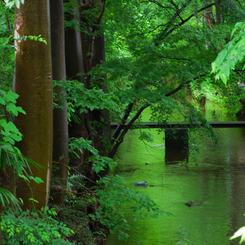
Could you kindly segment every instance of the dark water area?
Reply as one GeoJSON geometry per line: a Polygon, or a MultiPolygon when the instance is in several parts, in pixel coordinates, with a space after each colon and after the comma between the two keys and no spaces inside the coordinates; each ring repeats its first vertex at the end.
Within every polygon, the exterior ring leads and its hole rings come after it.
{"type": "MultiPolygon", "coordinates": [[[[150,196],[163,210],[173,214],[170,216],[164,216],[159,219],[148,218],[135,221],[134,220],[130,206],[124,206],[123,209],[126,218],[131,226],[128,240],[118,240],[117,236],[111,235],[108,239],[108,245],[134,244],[147,245],[169,244],[204,245],[215,244],[219,245],[232,244],[239,244],[239,239],[230,242],[229,237],[239,228],[245,225],[245,184],[245,129],[239,128],[231,129],[215,129],[220,139],[220,146],[214,147],[211,141],[203,138],[200,143],[200,151],[192,154],[188,160],[188,164],[182,164],[178,162],[165,162],[165,150],[164,133],[158,134],[156,130],[149,130],[154,137],[154,142],[150,143],[142,142],[139,138],[140,134],[139,130],[131,130],[126,137],[125,142],[121,145],[115,160],[119,163],[114,172],[124,178],[124,184],[129,187],[137,191],[150,196]],[[135,187],[134,182],[146,180],[151,185],[158,185],[155,187],[149,186],[145,188],[135,187]],[[201,206],[195,206],[189,207],[184,204],[189,201],[203,202],[201,206]]],[[[224,111],[219,110],[218,106],[213,106],[210,104],[206,113],[206,118],[211,121],[219,120],[223,121],[228,120],[224,111]]],[[[178,152],[174,153],[178,156],[178,152]]]]}

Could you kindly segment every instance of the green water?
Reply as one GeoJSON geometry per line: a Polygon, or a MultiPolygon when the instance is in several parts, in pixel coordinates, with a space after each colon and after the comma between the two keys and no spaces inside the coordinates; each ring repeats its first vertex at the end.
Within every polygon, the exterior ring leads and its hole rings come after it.
{"type": "MultiPolygon", "coordinates": [[[[150,130],[154,137],[154,143],[145,143],[139,140],[140,130],[131,130],[126,137],[124,142],[119,148],[116,159],[118,165],[114,172],[125,178],[124,184],[129,187],[135,190],[150,196],[164,211],[171,212],[173,216],[165,216],[160,219],[150,218],[134,221],[130,207],[124,207],[124,211],[126,218],[131,226],[129,233],[129,239],[125,240],[118,240],[116,236],[111,235],[108,239],[108,245],[134,244],[145,245],[176,244],[191,245],[200,244],[209,245],[238,244],[239,239],[232,243],[229,241],[229,237],[240,227],[245,225],[245,219],[243,215],[245,211],[245,133],[244,129],[217,129],[216,131],[220,137],[221,146],[214,149],[210,141],[203,139],[200,152],[190,157],[188,167],[179,164],[175,162],[165,163],[165,156],[164,133],[158,134],[156,130],[150,130]],[[149,187],[145,188],[135,187],[134,182],[146,180],[151,185],[159,185],[156,187],[149,187]],[[189,207],[183,204],[188,201],[199,201],[204,205],[189,207]],[[145,165],[146,162],[151,165],[145,165]]],[[[207,120],[214,120],[218,118],[221,120],[227,120],[222,112],[210,106],[210,110],[206,112],[207,120]]]]}

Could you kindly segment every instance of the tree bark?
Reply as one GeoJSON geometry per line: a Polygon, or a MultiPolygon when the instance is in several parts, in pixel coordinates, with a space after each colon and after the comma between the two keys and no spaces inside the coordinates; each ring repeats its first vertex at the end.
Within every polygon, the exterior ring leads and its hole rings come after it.
{"type": "MultiPolygon", "coordinates": [[[[57,99],[56,103],[65,109],[55,108],[53,114],[53,160],[52,177],[54,184],[51,189],[52,202],[58,205],[62,204],[64,200],[67,183],[68,167],[68,132],[67,109],[67,102],[62,103],[59,99],[67,94],[62,93],[63,88],[59,87],[55,87],[54,90],[57,99]]],[[[65,51],[64,28],[64,19],[63,0],[50,0],[51,26],[51,44],[52,64],[52,68],[53,80],[61,80],[66,81],[65,51]]]]}
{"type": "Polygon", "coordinates": [[[15,42],[16,49],[15,60],[14,92],[20,95],[17,101],[17,105],[22,107],[25,111],[26,115],[21,114],[15,118],[15,123],[19,130],[23,135],[23,140],[16,145],[20,149],[24,156],[28,157],[44,167],[42,169],[31,166],[32,174],[41,178],[45,182],[39,185],[32,180],[29,185],[23,180],[19,178],[17,185],[17,197],[21,197],[24,203],[24,209],[31,209],[35,205],[39,209],[47,205],[49,197],[51,176],[52,160],[53,115],[52,100],[52,75],[51,52],[50,29],[50,21],[49,0],[26,0],[24,5],[21,4],[20,9],[15,9],[15,38],[28,35],[36,36],[40,35],[47,40],[47,46],[45,43],[28,39],[15,42]],[[33,197],[38,203],[28,200],[33,197]]]}

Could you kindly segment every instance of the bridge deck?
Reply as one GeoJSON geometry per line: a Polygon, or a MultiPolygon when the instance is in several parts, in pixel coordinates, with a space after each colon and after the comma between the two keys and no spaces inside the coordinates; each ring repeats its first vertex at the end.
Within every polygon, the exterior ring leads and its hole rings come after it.
{"type": "MultiPolygon", "coordinates": [[[[169,122],[165,124],[161,124],[154,122],[136,122],[138,123],[134,123],[131,127],[131,129],[140,128],[164,128],[168,129],[173,128],[182,128],[199,127],[203,125],[200,123],[194,123],[190,125],[190,123],[184,122],[169,122]]],[[[224,121],[222,122],[207,122],[214,128],[245,128],[245,121],[224,121]]],[[[118,123],[111,122],[111,128],[115,130],[118,125],[118,123]]],[[[126,127],[127,126],[127,122],[126,124],[122,127],[126,127]]]]}

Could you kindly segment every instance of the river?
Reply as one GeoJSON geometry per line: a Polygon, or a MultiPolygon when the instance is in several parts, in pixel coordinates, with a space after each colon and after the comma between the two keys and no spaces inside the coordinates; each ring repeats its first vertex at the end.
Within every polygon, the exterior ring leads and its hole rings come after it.
{"type": "MultiPolygon", "coordinates": [[[[118,240],[117,235],[110,235],[108,239],[108,245],[159,245],[163,244],[200,245],[212,245],[239,244],[239,239],[230,242],[229,237],[239,228],[245,225],[245,175],[245,129],[239,128],[235,129],[214,129],[220,138],[220,145],[214,148],[210,141],[204,138],[201,142],[200,151],[189,157],[187,165],[176,162],[177,161],[169,162],[165,161],[165,154],[164,133],[159,134],[153,129],[149,130],[154,137],[154,142],[150,143],[146,143],[139,140],[140,130],[131,130],[126,137],[119,149],[115,160],[118,162],[115,172],[124,178],[124,185],[149,196],[165,211],[169,212],[173,215],[164,216],[159,219],[149,218],[134,221],[131,209],[126,206],[124,208],[125,216],[131,226],[128,240],[118,240]],[[146,180],[151,185],[158,185],[155,187],[140,188],[134,186],[134,182],[146,180]],[[202,206],[195,206],[189,207],[184,204],[189,201],[195,201],[202,202],[202,206]]],[[[219,120],[224,121],[228,119],[223,111],[217,107],[210,104],[206,113],[207,120],[219,120]]]]}

